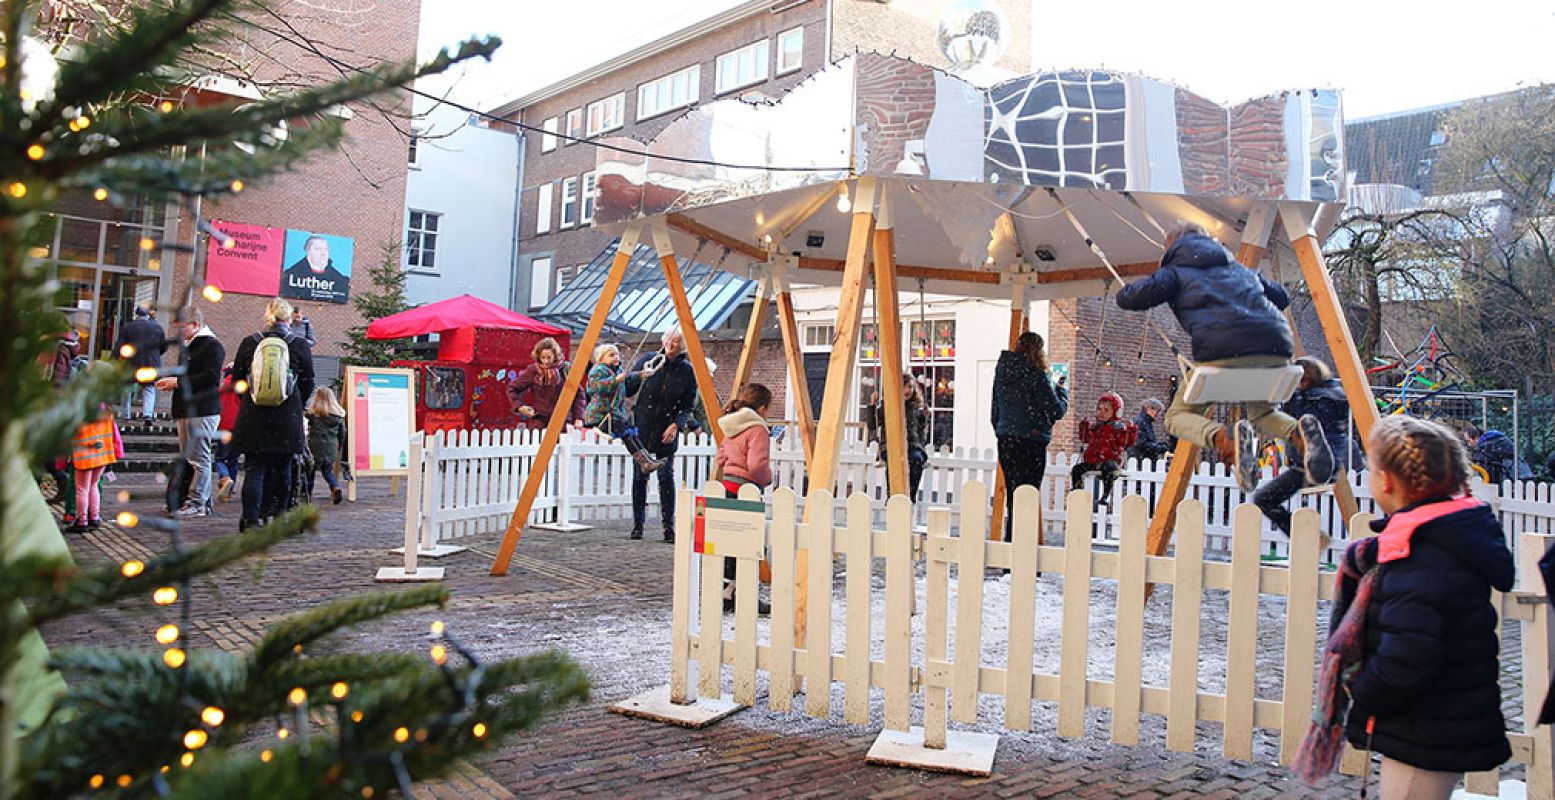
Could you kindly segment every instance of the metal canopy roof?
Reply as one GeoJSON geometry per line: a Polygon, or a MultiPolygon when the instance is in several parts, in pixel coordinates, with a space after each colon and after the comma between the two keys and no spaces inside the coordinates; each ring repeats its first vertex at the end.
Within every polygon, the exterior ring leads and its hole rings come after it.
{"type": "MultiPolygon", "coordinates": [[[[633,255],[606,323],[606,333],[616,336],[664,331],[677,322],[657,251],[649,245],[639,245],[633,255]]],[[[734,265],[722,263],[726,258],[721,247],[710,245],[699,250],[702,254],[720,253],[712,264],[697,259],[698,253],[679,258],[681,276],[698,330],[707,331],[721,326],[744,300],[752,295],[756,283],[726,270],[734,265]]],[[[580,332],[585,328],[598,300],[620,242],[618,237],[574,277],[536,316],[542,320],[580,332]]]]}

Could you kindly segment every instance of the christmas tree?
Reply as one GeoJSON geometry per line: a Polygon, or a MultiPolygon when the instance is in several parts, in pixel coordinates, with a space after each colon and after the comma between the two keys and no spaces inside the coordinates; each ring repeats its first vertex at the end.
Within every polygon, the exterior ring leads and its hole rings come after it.
{"type": "Polygon", "coordinates": [[[405,298],[406,274],[400,262],[400,246],[384,246],[381,260],[367,271],[373,291],[358,291],[352,294],[351,302],[363,320],[363,324],[349,328],[344,348],[348,354],[343,363],[360,366],[388,367],[398,356],[397,345],[404,344],[403,340],[375,340],[367,338],[366,327],[376,320],[406,310],[410,307],[405,298]]]}
{"type": "MultiPolygon", "coordinates": [[[[244,104],[186,107],[172,100],[193,54],[217,52],[224,36],[257,14],[281,19],[261,3],[226,0],[158,0],[82,5],[101,10],[94,26],[67,26],[76,42],[58,63],[32,29],[42,10],[56,11],[59,2],[0,0],[0,288],[0,650],[0,800],[86,795],[237,798],[374,797],[438,772],[453,761],[588,695],[580,669],[558,654],[484,663],[441,624],[433,624],[425,654],[333,654],[311,646],[334,631],[403,610],[444,604],[448,595],[439,586],[350,598],[325,604],[279,622],[249,652],[225,653],[189,647],[191,581],[317,527],[316,509],[303,506],[243,535],[182,547],[176,522],[120,514],[119,522],[170,544],[161,556],[92,568],[75,566],[31,475],[62,451],[81,424],[122,391],[128,376],[111,367],[89,370],[60,387],[44,377],[64,320],[53,308],[44,241],[48,210],[64,192],[82,192],[101,200],[183,201],[202,232],[215,233],[194,211],[189,199],[234,192],[341,140],[339,119],[325,112],[342,104],[365,102],[465,59],[491,55],[496,39],[469,42],[422,65],[390,64],[341,71],[344,77],[244,104]],[[44,622],[137,598],[166,617],[144,646],[107,646],[46,654],[37,630],[44,622]],[[263,133],[285,121],[306,121],[285,138],[263,133]],[[204,146],[204,159],[179,158],[178,153],[204,146]]],[[[197,254],[186,303],[205,292],[202,260],[197,254]]],[[[139,381],[183,372],[176,366],[134,376],[139,381]]]]}

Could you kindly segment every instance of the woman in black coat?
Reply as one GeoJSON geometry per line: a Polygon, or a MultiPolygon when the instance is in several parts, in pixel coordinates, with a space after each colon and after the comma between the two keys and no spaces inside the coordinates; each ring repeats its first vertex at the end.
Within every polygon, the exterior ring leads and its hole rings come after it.
{"type": "Polygon", "coordinates": [[[293,479],[293,457],[308,453],[303,421],[305,403],[314,391],[315,379],[311,351],[304,339],[290,330],[293,309],[285,299],[275,298],[268,305],[265,314],[266,328],[245,338],[239,346],[234,360],[232,378],[234,384],[249,382],[254,353],[263,337],[278,336],[285,340],[288,346],[290,370],[295,384],[283,402],[277,406],[259,406],[254,403],[251,392],[242,392],[231,444],[234,450],[245,455],[245,480],[242,491],[242,517],[238,526],[241,531],[286,508],[293,479]]]}
{"type": "Polygon", "coordinates": [[[1014,350],[1001,353],[996,369],[992,394],[991,419],[998,445],[998,460],[1005,479],[1006,505],[1004,540],[1011,541],[1014,496],[1017,486],[1028,485],[1040,488],[1045,472],[1047,452],[1053,426],[1068,410],[1068,394],[1063,384],[1054,385],[1049,378],[1043,338],[1030,331],[1020,334],[1014,350]]]}

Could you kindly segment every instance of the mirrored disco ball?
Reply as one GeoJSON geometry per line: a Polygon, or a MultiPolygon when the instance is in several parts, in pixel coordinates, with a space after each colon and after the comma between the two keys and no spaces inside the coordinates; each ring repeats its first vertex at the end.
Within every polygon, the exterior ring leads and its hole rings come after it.
{"type": "Polygon", "coordinates": [[[956,0],[947,7],[940,17],[937,38],[939,46],[955,70],[966,70],[974,67],[993,65],[1004,54],[1012,25],[1000,6],[993,0],[956,0]]]}

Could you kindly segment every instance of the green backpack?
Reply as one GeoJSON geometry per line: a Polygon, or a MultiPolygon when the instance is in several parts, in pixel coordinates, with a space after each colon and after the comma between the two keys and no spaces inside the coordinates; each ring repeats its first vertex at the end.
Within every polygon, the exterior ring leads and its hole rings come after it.
{"type": "Polygon", "coordinates": [[[295,388],[295,384],[290,365],[290,350],[286,339],[279,334],[262,334],[252,358],[250,372],[251,398],[256,406],[275,407],[283,404],[295,388]]]}

